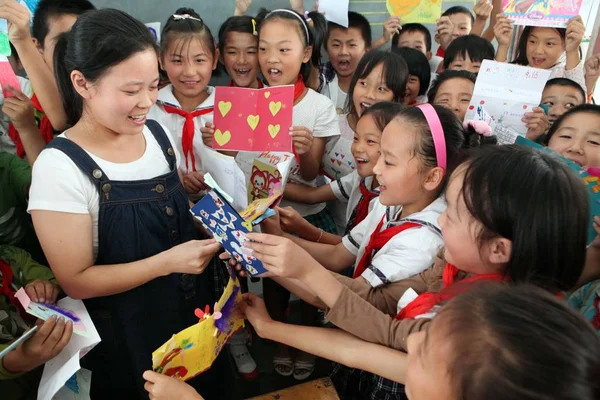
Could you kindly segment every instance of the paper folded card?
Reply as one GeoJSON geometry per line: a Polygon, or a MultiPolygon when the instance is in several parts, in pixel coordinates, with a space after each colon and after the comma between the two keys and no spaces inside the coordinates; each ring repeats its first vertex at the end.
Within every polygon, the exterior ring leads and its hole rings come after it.
{"type": "Polygon", "coordinates": [[[153,371],[182,380],[188,380],[210,368],[226,343],[235,332],[244,327],[244,319],[235,312],[236,305],[242,300],[239,280],[230,271],[230,279],[220,300],[216,303],[211,315],[209,306],[204,310],[196,309],[196,316],[201,320],[196,324],[176,334],[152,354],[153,371]]]}
{"type": "Polygon", "coordinates": [[[582,4],[582,0],[563,0],[559,1],[551,0],[502,0],[502,12],[511,18],[518,25],[525,25],[564,28],[566,27],[569,19],[578,15],[582,4]]]}
{"type": "Polygon", "coordinates": [[[14,97],[15,95],[11,92],[7,90],[7,86],[12,86],[16,90],[21,90],[20,84],[15,73],[10,64],[8,60],[5,56],[0,55],[0,85],[2,88],[2,93],[3,97],[0,102],[0,104],[3,104],[5,98],[14,97]]]}
{"type": "Polygon", "coordinates": [[[387,0],[386,5],[389,13],[393,16],[400,16],[403,24],[410,23],[435,24],[441,15],[442,4],[442,0],[387,0]]]}
{"type": "Polygon", "coordinates": [[[292,152],[292,139],[289,133],[289,129],[292,125],[294,86],[288,85],[259,89],[255,89],[228,87],[216,87],[215,92],[215,103],[214,120],[215,130],[213,140],[213,147],[218,150],[251,151],[277,151],[292,152]]]}
{"type": "Polygon", "coordinates": [[[248,241],[247,235],[266,213],[271,207],[275,207],[282,197],[279,191],[269,198],[256,200],[239,214],[219,192],[213,189],[206,194],[190,211],[224,248],[230,256],[243,266],[250,275],[254,276],[267,272],[261,261],[253,257],[251,250],[244,247],[244,243],[248,241]]]}

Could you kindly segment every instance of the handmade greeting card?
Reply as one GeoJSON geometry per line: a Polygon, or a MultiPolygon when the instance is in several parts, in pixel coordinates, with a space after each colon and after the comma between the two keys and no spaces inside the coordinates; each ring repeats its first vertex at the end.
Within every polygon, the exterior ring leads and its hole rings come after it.
{"type": "Polygon", "coordinates": [[[518,25],[524,25],[565,28],[569,19],[578,15],[582,4],[582,0],[502,0],[502,12],[507,15],[518,25]]]}
{"type": "Polygon", "coordinates": [[[20,90],[20,84],[6,56],[0,55],[0,85],[2,89],[3,98],[1,102],[3,104],[5,98],[14,97],[14,94],[6,89],[7,86],[10,86],[17,90],[20,90]]]}
{"type": "Polygon", "coordinates": [[[230,279],[220,300],[215,304],[212,315],[210,311],[210,306],[206,306],[205,310],[196,309],[196,315],[200,321],[196,324],[176,334],[152,354],[153,371],[185,381],[194,377],[210,368],[226,343],[235,332],[244,327],[244,319],[235,312],[236,304],[242,300],[239,280],[230,271],[230,279]]]}
{"type": "Polygon", "coordinates": [[[209,173],[224,193],[230,195],[232,199],[231,203],[236,210],[241,210],[246,208],[249,204],[246,187],[247,187],[245,175],[236,162],[235,158],[218,152],[205,146],[201,150],[202,168],[205,173],[209,173]]]}
{"type": "Polygon", "coordinates": [[[258,200],[250,204],[248,208],[239,214],[217,190],[211,190],[191,209],[192,213],[234,259],[238,261],[252,276],[264,273],[266,270],[260,261],[252,256],[251,250],[244,247],[243,244],[248,241],[247,234],[253,230],[253,225],[257,224],[269,208],[274,206],[281,197],[280,192],[270,198],[258,200]]]}
{"type": "Polygon", "coordinates": [[[215,129],[213,147],[218,150],[251,151],[277,151],[292,152],[292,139],[289,133],[289,129],[292,125],[293,102],[294,90],[293,85],[255,89],[229,87],[216,87],[215,92],[215,102],[214,121],[215,129]]]}
{"type": "Polygon", "coordinates": [[[288,177],[290,164],[291,164],[291,157],[288,161],[282,162],[275,165],[268,164],[256,159],[253,162],[250,176],[248,181],[247,190],[248,204],[260,199],[264,199],[279,194],[283,193],[286,182],[288,177]]]}
{"type": "Polygon", "coordinates": [[[393,16],[400,16],[403,24],[410,23],[435,24],[441,15],[442,4],[442,0],[386,0],[387,11],[393,16]]]}
{"type": "MultiPolygon", "coordinates": [[[[355,161],[351,151],[353,141],[353,137],[346,137],[341,135],[339,136],[327,141],[322,164],[323,166],[323,172],[331,179],[336,180],[350,173],[356,169],[355,161]]],[[[341,116],[341,118],[345,118],[345,116],[341,116]]]]}
{"type": "Polygon", "coordinates": [[[547,148],[529,140],[521,136],[517,136],[514,143],[524,146],[535,148],[555,156],[567,165],[578,174],[588,191],[589,201],[590,205],[589,216],[588,241],[587,245],[589,246],[597,236],[593,226],[593,218],[600,215],[600,177],[592,175],[575,163],[563,157],[547,148]]]}
{"type": "Polygon", "coordinates": [[[33,302],[26,293],[24,289],[22,288],[15,293],[15,298],[17,298],[27,313],[45,321],[54,316],[72,321],[73,325],[73,333],[87,337],[89,336],[88,330],[82,319],[75,311],[64,308],[58,305],[39,303],[33,302]]]}
{"type": "Polygon", "coordinates": [[[530,112],[539,105],[543,89],[550,75],[551,71],[497,62],[490,60],[484,60],[477,78],[471,102],[465,116],[465,120],[472,120],[477,119],[477,111],[479,106],[483,107],[496,125],[496,129],[503,128],[509,129],[521,135],[526,135],[527,131],[525,124],[521,121],[525,113],[530,112]]]}

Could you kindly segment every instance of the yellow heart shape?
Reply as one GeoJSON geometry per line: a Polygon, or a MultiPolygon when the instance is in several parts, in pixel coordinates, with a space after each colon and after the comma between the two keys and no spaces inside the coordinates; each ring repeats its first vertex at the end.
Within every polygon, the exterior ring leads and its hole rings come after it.
{"type": "Polygon", "coordinates": [[[255,130],[260,120],[260,116],[258,115],[249,115],[247,118],[247,122],[249,126],[250,126],[252,130],[255,130]]]}
{"type": "Polygon", "coordinates": [[[232,107],[232,103],[230,102],[221,101],[218,103],[218,107],[223,117],[225,117],[231,109],[232,107]]]}
{"type": "Polygon", "coordinates": [[[270,110],[273,116],[276,116],[279,111],[280,111],[282,107],[282,103],[280,102],[270,102],[269,107],[270,110]]]}
{"type": "Polygon", "coordinates": [[[246,222],[242,222],[242,226],[246,228],[249,232],[252,232],[252,223],[250,222],[244,221],[246,222]]]}
{"type": "Polygon", "coordinates": [[[278,124],[276,125],[270,125],[268,126],[268,130],[270,135],[273,139],[277,136],[280,130],[280,125],[278,124]]]}
{"type": "Polygon", "coordinates": [[[265,99],[266,98],[268,99],[269,98],[271,94],[270,91],[268,91],[264,92],[265,99]]]}
{"type": "Polygon", "coordinates": [[[223,146],[228,143],[231,139],[231,134],[229,131],[221,132],[221,131],[217,129],[214,134],[214,138],[218,145],[222,147],[223,146]]]}

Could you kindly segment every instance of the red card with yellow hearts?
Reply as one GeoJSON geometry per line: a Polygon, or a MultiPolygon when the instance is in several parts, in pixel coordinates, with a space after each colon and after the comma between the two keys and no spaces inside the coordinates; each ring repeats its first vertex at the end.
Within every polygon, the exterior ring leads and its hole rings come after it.
{"type": "Polygon", "coordinates": [[[289,129],[292,125],[294,86],[289,85],[259,89],[255,89],[228,87],[216,87],[215,92],[214,123],[215,129],[213,140],[213,148],[217,150],[226,150],[260,152],[264,151],[279,152],[292,152],[292,138],[289,133],[289,129]]]}

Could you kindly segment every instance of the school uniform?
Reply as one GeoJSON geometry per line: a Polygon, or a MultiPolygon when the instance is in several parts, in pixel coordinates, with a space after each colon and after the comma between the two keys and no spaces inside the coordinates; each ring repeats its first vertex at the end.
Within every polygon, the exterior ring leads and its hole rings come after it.
{"type": "Polygon", "coordinates": [[[559,62],[550,68],[551,72],[549,79],[558,78],[566,78],[578,83],[587,95],[587,88],[585,83],[584,60],[581,60],[579,64],[574,68],[570,70],[566,70],[566,62],[563,61],[559,62]]]}
{"type": "MultiPolygon", "coordinates": [[[[91,154],[68,139],[68,131],[49,144],[35,163],[28,210],[46,210],[90,215],[92,221],[94,265],[119,264],[142,260],[198,237],[189,209],[188,199],[178,175],[178,160],[174,142],[160,124],[149,119],[143,133],[146,143],[145,153],[137,160],[126,164],[111,163],[91,154]]],[[[101,399],[115,397],[133,399],[149,397],[143,388],[142,373],[152,367],[152,353],[174,334],[196,323],[195,308],[213,304],[215,300],[209,279],[204,275],[175,274],[156,278],[145,284],[120,294],[83,300],[103,341],[81,360],[83,365],[93,373],[91,397],[101,399]]],[[[228,397],[226,393],[231,377],[229,367],[222,354],[210,370],[189,381],[205,398],[219,399],[228,397]]]]}
{"type": "Polygon", "coordinates": [[[148,115],[148,119],[153,119],[164,125],[173,136],[175,140],[175,147],[179,155],[182,160],[181,165],[182,172],[186,174],[193,171],[202,171],[202,161],[200,157],[204,148],[204,144],[202,138],[202,134],[200,130],[207,123],[213,123],[213,116],[215,89],[209,85],[206,89],[209,96],[190,113],[183,110],[178,100],[174,97],[172,85],[168,85],[159,91],[156,104],[151,109],[148,115]]]}
{"type": "Polygon", "coordinates": [[[375,176],[370,176],[363,178],[360,177],[357,171],[353,172],[332,182],[330,186],[334,194],[340,202],[345,202],[346,206],[344,217],[345,224],[343,230],[345,236],[357,225],[365,219],[368,214],[373,208],[379,195],[379,189],[373,189],[373,184],[375,180],[375,176]],[[363,199],[367,204],[366,206],[362,205],[363,199]],[[362,210],[359,210],[359,205],[361,205],[362,210]]]}

